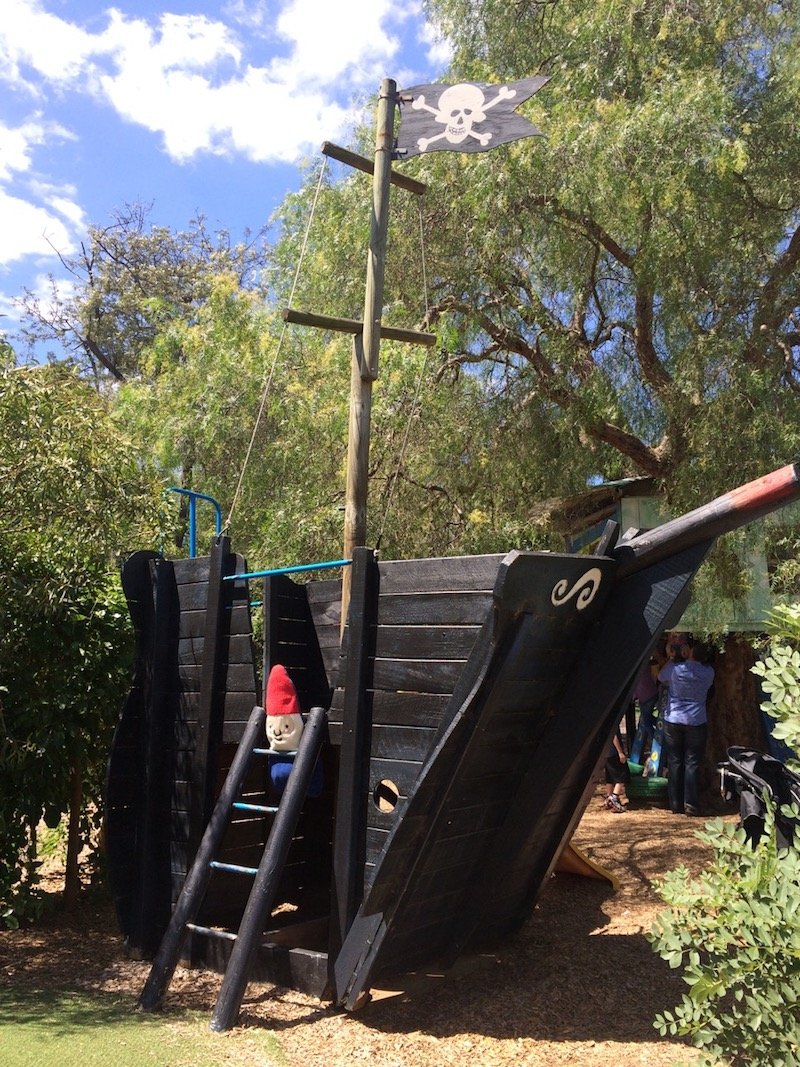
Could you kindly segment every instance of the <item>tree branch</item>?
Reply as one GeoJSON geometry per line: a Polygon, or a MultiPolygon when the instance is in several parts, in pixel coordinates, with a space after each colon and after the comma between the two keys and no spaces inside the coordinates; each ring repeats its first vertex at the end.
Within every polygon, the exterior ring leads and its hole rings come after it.
{"type": "Polygon", "coordinates": [[[796,308],[798,300],[798,295],[796,290],[787,293],[781,298],[783,286],[797,270],[800,263],[800,226],[794,231],[783,253],[776,259],[770,272],[762,287],[757,301],[754,318],[754,329],[751,341],[745,351],[745,358],[752,363],[758,363],[763,353],[764,336],[776,333],[787,314],[796,308]]]}
{"type": "Polygon", "coordinates": [[[589,237],[605,249],[615,260],[628,269],[633,269],[635,262],[635,256],[620,245],[593,219],[589,216],[578,213],[561,205],[556,198],[544,195],[528,197],[528,205],[537,208],[546,208],[550,210],[559,218],[579,227],[589,237]]]}

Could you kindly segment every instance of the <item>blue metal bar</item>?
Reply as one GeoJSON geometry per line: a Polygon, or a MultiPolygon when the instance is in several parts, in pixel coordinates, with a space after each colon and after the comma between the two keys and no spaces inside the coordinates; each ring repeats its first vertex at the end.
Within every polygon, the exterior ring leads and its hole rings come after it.
{"type": "Polygon", "coordinates": [[[251,812],[266,813],[275,814],[279,809],[275,806],[269,806],[245,803],[246,802],[237,802],[233,804],[233,809],[251,812]]]}
{"type": "Polygon", "coordinates": [[[208,867],[218,870],[230,873],[248,874],[254,877],[258,872],[258,868],[244,866],[216,861],[211,861],[208,867]]]}
{"type": "Polygon", "coordinates": [[[196,558],[196,508],[197,500],[204,500],[213,504],[215,511],[215,533],[218,538],[222,527],[222,516],[220,504],[210,495],[178,487],[169,487],[168,491],[189,497],[189,549],[191,558],[196,558]]]}
{"type": "Polygon", "coordinates": [[[238,574],[223,577],[223,581],[241,580],[316,570],[321,570],[347,566],[352,564],[351,558],[338,560],[291,566],[238,574]]]}

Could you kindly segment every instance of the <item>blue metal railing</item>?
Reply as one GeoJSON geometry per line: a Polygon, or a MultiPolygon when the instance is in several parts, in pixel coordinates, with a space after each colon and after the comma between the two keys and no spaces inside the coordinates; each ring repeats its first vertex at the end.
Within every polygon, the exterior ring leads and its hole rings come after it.
{"type": "Polygon", "coordinates": [[[223,581],[243,580],[285,574],[305,572],[315,570],[324,570],[352,565],[352,559],[339,559],[330,561],[311,563],[237,574],[223,577],[223,581]]]}
{"type": "Polygon", "coordinates": [[[189,498],[189,552],[191,558],[195,558],[197,554],[196,506],[198,500],[204,500],[211,503],[215,509],[215,533],[218,538],[222,527],[222,516],[220,504],[210,495],[178,487],[169,487],[168,491],[183,495],[189,498]]]}

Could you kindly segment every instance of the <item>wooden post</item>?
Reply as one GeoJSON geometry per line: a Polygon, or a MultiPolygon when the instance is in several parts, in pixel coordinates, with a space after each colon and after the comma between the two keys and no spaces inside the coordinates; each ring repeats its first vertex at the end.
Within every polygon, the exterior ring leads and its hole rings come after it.
{"type": "Polygon", "coordinates": [[[354,616],[351,621],[344,679],[344,700],[333,855],[333,894],[330,924],[329,963],[332,977],[332,967],[363,898],[367,795],[369,787],[369,768],[371,729],[371,676],[378,609],[379,571],[374,553],[362,547],[355,550],[352,570],[354,574],[353,586],[354,616]]]}
{"type": "MultiPolygon", "coordinates": [[[[347,474],[343,558],[352,558],[354,548],[365,546],[372,383],[378,372],[378,367],[389,211],[389,199],[394,132],[394,113],[396,101],[396,82],[385,78],[381,84],[377,116],[375,160],[373,180],[373,206],[367,267],[363,327],[363,364],[355,344],[352,362],[347,474]]],[[[343,576],[341,625],[343,630],[346,622],[350,596],[351,580],[350,568],[345,568],[343,576]]]]}
{"type": "Polygon", "coordinates": [[[217,763],[216,757],[222,737],[224,710],[222,704],[224,693],[223,629],[229,622],[229,613],[225,612],[225,591],[222,580],[226,570],[231,567],[230,539],[223,536],[214,542],[210,555],[205,620],[203,634],[203,655],[198,703],[196,745],[192,768],[190,820],[187,845],[187,869],[191,865],[213,810],[217,763]]]}

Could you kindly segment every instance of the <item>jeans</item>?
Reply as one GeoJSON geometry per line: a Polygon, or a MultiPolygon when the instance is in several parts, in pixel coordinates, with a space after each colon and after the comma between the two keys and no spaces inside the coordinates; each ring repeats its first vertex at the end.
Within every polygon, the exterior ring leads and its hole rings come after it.
{"type": "Polygon", "coordinates": [[[664,722],[664,740],[667,752],[668,778],[668,792],[670,807],[674,813],[683,813],[685,805],[698,808],[698,796],[699,774],[705,750],[707,733],[707,724],[692,726],[678,723],[664,722]]]}

